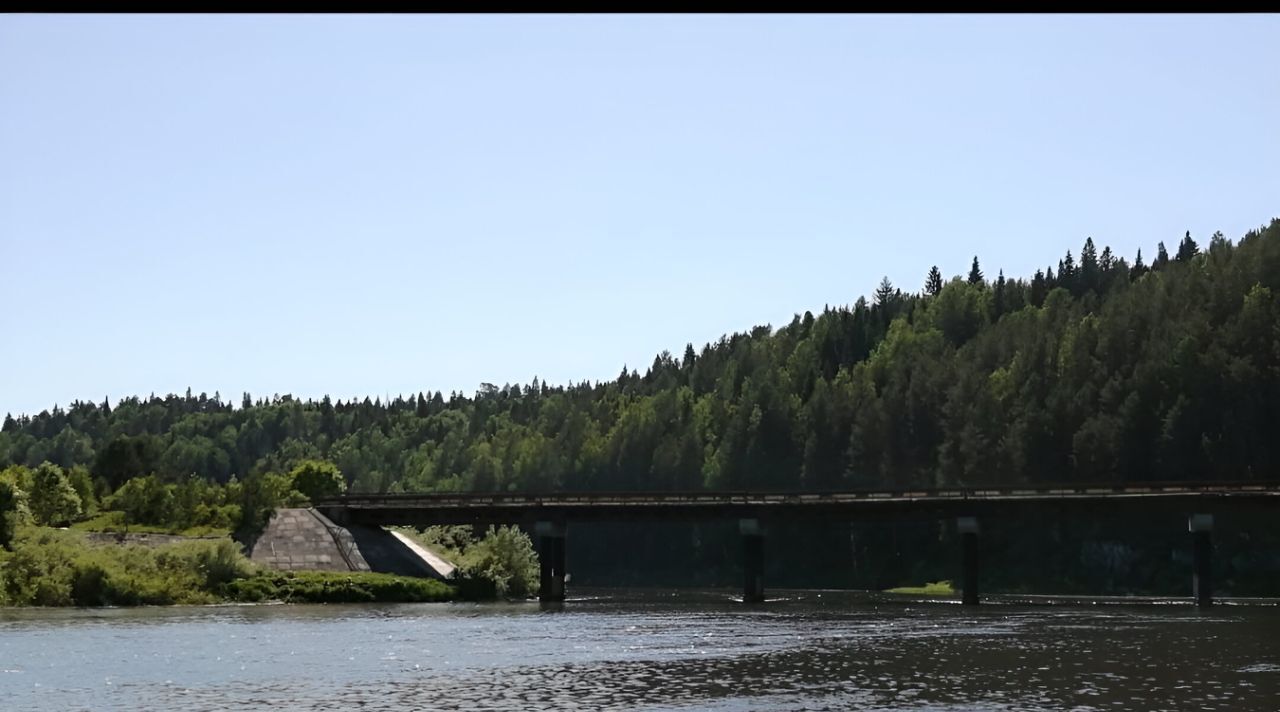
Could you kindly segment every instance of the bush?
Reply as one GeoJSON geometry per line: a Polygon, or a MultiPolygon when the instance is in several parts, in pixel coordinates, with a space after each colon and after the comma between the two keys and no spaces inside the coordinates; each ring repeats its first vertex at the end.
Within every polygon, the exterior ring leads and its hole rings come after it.
{"type": "Polygon", "coordinates": [[[0,480],[0,548],[9,548],[13,536],[17,515],[17,495],[14,487],[6,482],[0,480]]]}
{"type": "Polygon", "coordinates": [[[36,523],[54,526],[66,526],[80,517],[82,510],[81,500],[62,468],[49,462],[44,462],[33,472],[31,489],[28,494],[29,507],[36,523]]]}
{"type": "Polygon", "coordinates": [[[251,602],[274,600],[289,602],[330,603],[363,602],[436,602],[454,600],[457,596],[457,590],[449,585],[430,579],[371,573],[300,571],[296,572],[264,572],[252,577],[232,581],[223,588],[226,595],[233,600],[251,602]]]}
{"type": "Polygon", "coordinates": [[[214,590],[237,579],[245,578],[254,574],[255,570],[253,565],[244,555],[238,545],[229,540],[220,540],[212,543],[198,542],[187,542],[174,545],[170,553],[203,578],[204,586],[209,590],[214,590]]]}
{"type": "Polygon", "coordinates": [[[469,526],[432,526],[421,531],[400,529],[424,545],[457,565],[454,582],[468,599],[502,597],[523,598],[537,593],[539,585],[539,569],[538,558],[529,536],[516,526],[490,527],[483,539],[476,541],[469,526]]]}
{"type": "Polygon", "coordinates": [[[464,575],[488,579],[493,582],[497,596],[523,598],[537,593],[539,585],[539,569],[538,560],[531,541],[527,534],[513,526],[490,527],[484,539],[470,547],[464,557],[462,568],[464,575]]]}
{"type": "Polygon", "coordinates": [[[163,605],[177,603],[211,603],[219,599],[219,588],[234,579],[252,574],[252,566],[231,541],[190,542],[154,548],[136,545],[90,544],[78,533],[23,527],[15,538],[12,553],[0,553],[0,605],[37,605],[42,606],[163,605]]]}
{"type": "Polygon", "coordinates": [[[338,468],[330,462],[316,460],[305,460],[293,469],[290,474],[292,488],[310,500],[339,495],[346,490],[346,482],[338,468]]]}

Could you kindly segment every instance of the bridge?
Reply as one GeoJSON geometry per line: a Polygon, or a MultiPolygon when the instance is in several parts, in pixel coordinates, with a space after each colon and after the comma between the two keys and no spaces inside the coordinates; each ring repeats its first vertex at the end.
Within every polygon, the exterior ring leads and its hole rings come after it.
{"type": "Polygon", "coordinates": [[[1215,517],[1250,509],[1280,510],[1280,482],[1180,482],[843,491],[597,492],[513,493],[356,494],[316,500],[315,507],[338,524],[414,526],[512,524],[534,530],[539,543],[541,601],[564,601],[565,540],[569,523],[603,521],[699,521],[737,518],[744,547],[744,602],[763,601],[763,540],[769,522],[790,519],[840,521],[890,521],[911,518],[954,519],[961,540],[962,602],[975,606],[979,600],[979,543],[980,521],[1028,511],[1042,511],[1048,516],[1071,516],[1108,511],[1150,515],[1175,513],[1186,515],[1193,548],[1193,595],[1198,606],[1211,606],[1211,534],[1215,517]]]}

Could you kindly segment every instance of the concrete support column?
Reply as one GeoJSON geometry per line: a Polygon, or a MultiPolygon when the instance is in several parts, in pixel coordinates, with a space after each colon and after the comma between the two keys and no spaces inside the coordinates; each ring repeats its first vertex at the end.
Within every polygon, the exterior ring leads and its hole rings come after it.
{"type": "Polygon", "coordinates": [[[743,537],[744,567],[744,578],[743,603],[757,603],[765,601],[764,590],[764,532],[761,527],[758,519],[741,519],[740,524],[740,531],[743,537]]]}
{"type": "Polygon", "coordinates": [[[535,532],[538,536],[539,544],[540,581],[539,600],[543,602],[561,602],[565,600],[566,528],[563,523],[540,521],[535,524],[535,532]]]}
{"type": "Polygon", "coordinates": [[[1192,514],[1188,520],[1188,530],[1192,533],[1193,541],[1193,596],[1198,607],[1207,608],[1212,605],[1212,547],[1211,534],[1213,527],[1213,516],[1209,514],[1192,514]]]}
{"type": "Polygon", "coordinates": [[[957,530],[961,537],[962,555],[962,604],[967,605],[979,605],[979,588],[978,584],[979,576],[978,538],[979,529],[977,517],[958,517],[957,522],[957,530]]]}

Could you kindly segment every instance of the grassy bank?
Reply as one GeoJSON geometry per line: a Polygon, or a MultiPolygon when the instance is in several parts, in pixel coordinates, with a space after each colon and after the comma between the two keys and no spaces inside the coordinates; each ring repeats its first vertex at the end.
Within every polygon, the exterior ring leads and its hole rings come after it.
{"type": "Polygon", "coordinates": [[[371,573],[302,571],[298,572],[261,572],[255,575],[229,582],[222,590],[229,599],[245,602],[273,601],[319,603],[374,602],[438,602],[456,600],[459,596],[459,589],[436,580],[371,573]]]}
{"type": "Polygon", "coordinates": [[[231,532],[230,528],[204,525],[180,528],[157,525],[133,523],[126,522],[124,512],[118,511],[106,511],[88,519],[72,524],[70,528],[78,531],[116,533],[140,533],[173,535],[189,537],[230,536],[231,532]]]}
{"type": "Polygon", "coordinates": [[[481,597],[484,590],[453,586],[434,580],[355,572],[279,572],[262,569],[248,560],[232,540],[182,542],[158,547],[90,543],[82,532],[35,527],[19,527],[9,551],[0,549],[0,606],[109,606],[201,604],[235,601],[251,602],[274,601],[319,603],[338,602],[409,602],[446,601],[481,597]]]}
{"type": "Polygon", "coordinates": [[[885,592],[889,593],[915,595],[938,596],[948,596],[955,595],[957,592],[951,581],[941,581],[937,582],[928,583],[922,586],[911,586],[888,589],[885,592]]]}

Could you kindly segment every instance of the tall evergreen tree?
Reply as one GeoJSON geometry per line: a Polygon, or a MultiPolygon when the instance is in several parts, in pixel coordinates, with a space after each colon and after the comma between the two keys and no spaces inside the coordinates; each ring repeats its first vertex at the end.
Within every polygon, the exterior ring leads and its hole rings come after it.
{"type": "Polygon", "coordinates": [[[1144,263],[1142,256],[1141,249],[1138,249],[1134,265],[1131,270],[1130,275],[1130,280],[1135,281],[1149,270],[1144,263]]]}
{"type": "Polygon", "coordinates": [[[1100,284],[1100,272],[1096,248],[1091,237],[1088,237],[1082,249],[1079,273],[1079,294],[1089,290],[1097,290],[1100,284]]]}
{"type": "Polygon", "coordinates": [[[1007,299],[1006,292],[1006,281],[1001,268],[994,289],[992,305],[993,309],[993,321],[998,321],[1005,312],[1007,299]]]}
{"type": "Polygon", "coordinates": [[[1065,257],[1057,262],[1057,286],[1064,288],[1075,295],[1076,289],[1079,285],[1079,275],[1075,268],[1075,258],[1070,256],[1072,251],[1068,250],[1065,257]]]}
{"type": "Polygon", "coordinates": [[[927,277],[925,285],[925,292],[931,296],[937,295],[941,290],[943,286],[943,278],[936,264],[931,269],[927,277]]]}
{"type": "Polygon", "coordinates": [[[1044,272],[1041,270],[1037,270],[1032,280],[1030,291],[1030,303],[1038,308],[1042,306],[1049,289],[1044,272]]]}
{"type": "Polygon", "coordinates": [[[891,304],[896,294],[896,290],[886,275],[882,279],[874,294],[875,304],[878,306],[885,307],[891,304]]]}
{"type": "Polygon", "coordinates": [[[984,283],[984,276],[980,268],[978,257],[975,254],[968,277],[968,282],[975,285],[984,283]]]}
{"type": "Polygon", "coordinates": [[[1180,262],[1187,262],[1200,253],[1197,243],[1192,238],[1189,231],[1187,231],[1184,238],[1180,244],[1176,256],[1176,260],[1180,262]]]}
{"type": "Polygon", "coordinates": [[[1170,261],[1168,253],[1163,242],[1161,240],[1158,244],[1157,256],[1152,265],[1152,270],[1158,270],[1164,268],[1170,261]]]}

